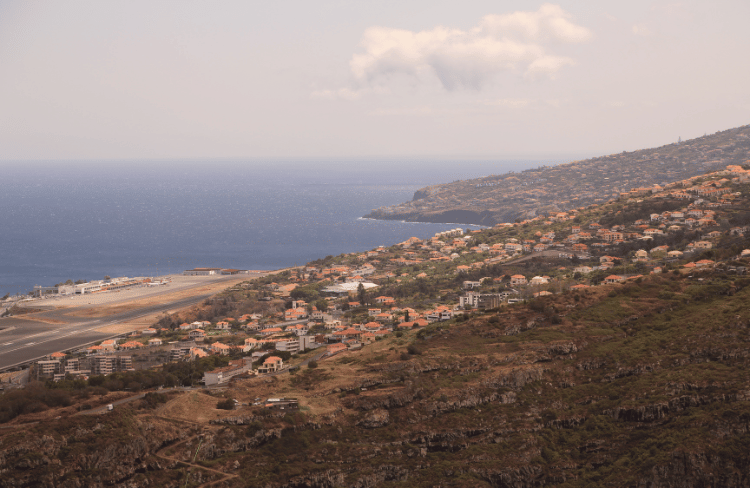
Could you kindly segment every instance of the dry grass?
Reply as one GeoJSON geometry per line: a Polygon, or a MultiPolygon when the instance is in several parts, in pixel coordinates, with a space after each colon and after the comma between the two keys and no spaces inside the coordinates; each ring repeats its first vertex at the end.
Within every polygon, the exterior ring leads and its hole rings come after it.
{"type": "Polygon", "coordinates": [[[174,398],[158,409],[155,413],[160,416],[191,422],[200,423],[207,423],[211,420],[222,417],[227,416],[228,411],[215,408],[217,404],[221,399],[216,397],[211,396],[200,391],[189,391],[174,398]]]}

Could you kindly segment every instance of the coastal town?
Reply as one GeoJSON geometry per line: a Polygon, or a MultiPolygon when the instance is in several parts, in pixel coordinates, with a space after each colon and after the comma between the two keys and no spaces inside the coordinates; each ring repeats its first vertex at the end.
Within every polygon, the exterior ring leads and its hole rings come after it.
{"type": "Polygon", "coordinates": [[[105,324],[107,337],[90,340],[87,334],[24,367],[15,366],[0,374],[0,465],[24,486],[43,486],[44,480],[85,479],[88,484],[133,482],[133,486],[199,486],[204,485],[249,486],[375,486],[393,481],[393,486],[438,486],[447,476],[453,486],[503,486],[501,479],[522,486],[557,484],[562,480],[599,482],[589,476],[591,463],[632,463],[646,470],[621,472],[629,479],[656,479],[663,465],[701,480],[715,472],[736,473],[746,453],[744,431],[750,414],[747,367],[750,326],[747,303],[750,286],[750,160],[675,182],[631,188],[600,204],[592,204],[477,229],[454,228],[426,238],[413,237],[393,245],[318,259],[305,265],[254,275],[217,267],[192,268],[167,280],[111,280],[59,290],[40,290],[42,296],[9,308],[16,328],[41,320],[55,321],[52,342],[105,324]],[[138,306],[159,311],[138,322],[97,323],[102,313],[131,320],[142,315],[138,306]],[[686,449],[700,454],[693,460],[682,457],[686,449]],[[523,468],[497,468],[511,460],[523,468]],[[124,287],[104,290],[111,281],[124,287]],[[38,311],[43,305],[63,312],[38,311]]]}
{"type": "MultiPolygon", "coordinates": [[[[345,354],[354,354],[385,338],[428,328],[431,324],[468,320],[474,313],[527,303],[541,297],[641,281],[646,275],[711,271],[720,259],[733,258],[739,263],[724,270],[738,275],[745,274],[750,251],[740,245],[750,233],[750,168],[731,164],[724,169],[664,185],[632,189],[601,205],[593,205],[478,230],[455,229],[439,233],[429,239],[411,238],[396,245],[321,259],[277,274],[240,283],[184,313],[167,315],[152,326],[78,350],[57,352],[33,365],[35,379],[58,381],[159,367],[165,364],[214,357],[223,358],[214,369],[205,369],[199,379],[192,377],[186,385],[221,386],[250,376],[275,375],[345,354]]],[[[196,268],[183,273],[192,277],[240,272],[218,268],[196,268]]]]}

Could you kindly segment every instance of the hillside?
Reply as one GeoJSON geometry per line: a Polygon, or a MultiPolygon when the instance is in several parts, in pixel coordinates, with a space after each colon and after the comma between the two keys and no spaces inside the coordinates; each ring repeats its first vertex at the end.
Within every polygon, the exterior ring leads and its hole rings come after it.
{"type": "Polygon", "coordinates": [[[732,164],[741,165],[750,161],[750,126],[743,126],[698,138],[653,149],[646,149],[600,157],[553,166],[459,181],[422,188],[416,192],[412,201],[397,205],[375,209],[364,217],[385,220],[478,224],[490,226],[500,223],[513,221],[603,202],[636,188],[650,188],[657,184],[662,186],[732,164]]]}
{"type": "Polygon", "coordinates": [[[207,343],[256,344],[295,367],[316,356],[321,349],[287,355],[269,349],[296,336],[299,324],[283,325],[309,313],[311,335],[324,336],[332,353],[308,365],[274,374],[241,375],[217,389],[156,390],[157,386],[198,385],[195,372],[227,364],[227,356],[214,354],[199,360],[172,361],[160,369],[114,373],[108,376],[33,384],[27,395],[35,400],[19,408],[0,395],[0,417],[7,421],[0,431],[0,487],[148,486],[287,487],[579,487],[750,487],[750,275],[750,171],[735,166],[680,182],[672,189],[621,196],[604,204],[468,233],[447,233],[364,252],[323,258],[300,269],[236,285],[184,315],[163,317],[159,324],[172,341],[183,342],[181,323],[197,319],[206,323],[207,343]],[[83,405],[98,407],[140,389],[155,390],[106,414],[76,415],[83,405]],[[334,284],[357,283],[363,276],[378,287],[337,296],[324,291],[334,284]],[[299,410],[265,408],[272,398],[297,398],[299,410]]]}

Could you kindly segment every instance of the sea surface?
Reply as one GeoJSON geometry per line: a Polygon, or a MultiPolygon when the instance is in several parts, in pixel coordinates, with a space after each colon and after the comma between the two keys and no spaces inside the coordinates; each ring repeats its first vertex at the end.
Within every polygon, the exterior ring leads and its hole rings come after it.
{"type": "Polygon", "coordinates": [[[417,189],[428,185],[531,168],[546,164],[538,161],[372,160],[224,160],[0,162],[0,295],[30,292],[35,284],[49,286],[69,280],[95,280],[106,276],[158,276],[200,266],[268,270],[301,264],[330,255],[362,251],[403,241],[412,236],[425,238],[458,225],[377,221],[360,218],[372,209],[410,200],[417,189]]]}

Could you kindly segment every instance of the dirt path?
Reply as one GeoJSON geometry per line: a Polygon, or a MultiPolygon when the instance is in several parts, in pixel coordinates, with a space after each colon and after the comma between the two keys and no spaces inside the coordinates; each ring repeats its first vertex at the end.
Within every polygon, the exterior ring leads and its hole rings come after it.
{"type": "MultiPolygon", "coordinates": [[[[240,478],[237,474],[226,473],[222,471],[200,465],[193,462],[186,462],[165,454],[164,451],[192,441],[199,438],[202,438],[203,434],[198,434],[174,445],[166,446],[155,453],[155,456],[162,458],[162,459],[184,465],[190,468],[188,471],[188,476],[192,468],[198,469],[214,473],[222,476],[222,479],[211,481],[201,484],[198,488],[206,487],[214,485],[218,483],[222,483],[234,478],[240,478]]],[[[201,447],[202,439],[195,453],[193,460],[194,461],[201,447]]]]}

